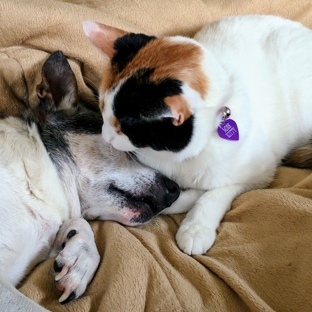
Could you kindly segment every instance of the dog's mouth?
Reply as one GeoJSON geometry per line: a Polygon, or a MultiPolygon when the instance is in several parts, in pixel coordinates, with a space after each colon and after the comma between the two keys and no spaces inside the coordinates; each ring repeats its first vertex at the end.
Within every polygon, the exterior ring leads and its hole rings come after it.
{"type": "Polygon", "coordinates": [[[109,187],[109,191],[120,200],[121,204],[121,212],[124,217],[122,223],[133,226],[134,225],[146,223],[156,215],[166,208],[161,202],[157,202],[157,196],[149,194],[145,194],[141,196],[134,195],[130,192],[123,190],[119,188],[116,185],[112,184],[109,187]]]}

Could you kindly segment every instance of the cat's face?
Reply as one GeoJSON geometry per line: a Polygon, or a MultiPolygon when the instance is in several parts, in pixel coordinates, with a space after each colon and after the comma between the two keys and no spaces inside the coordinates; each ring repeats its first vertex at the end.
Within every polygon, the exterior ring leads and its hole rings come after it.
{"type": "Polygon", "coordinates": [[[180,37],[157,38],[140,34],[126,33],[118,29],[92,22],[84,22],[84,31],[96,47],[109,57],[110,62],[105,70],[100,88],[100,107],[102,111],[104,120],[103,131],[103,138],[117,149],[127,151],[133,151],[139,148],[144,148],[148,147],[156,151],[167,151],[178,153],[186,148],[190,143],[194,134],[195,114],[196,110],[204,100],[208,87],[208,82],[201,65],[203,56],[202,48],[192,40],[180,37]]]}

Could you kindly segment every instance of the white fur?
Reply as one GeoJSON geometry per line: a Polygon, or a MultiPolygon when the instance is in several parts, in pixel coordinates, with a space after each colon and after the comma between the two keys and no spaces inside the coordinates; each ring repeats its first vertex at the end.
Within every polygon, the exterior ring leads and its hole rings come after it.
{"type": "Polygon", "coordinates": [[[50,250],[48,246],[52,245],[59,227],[65,219],[69,218],[70,213],[65,194],[52,162],[48,156],[39,136],[35,124],[30,127],[16,118],[7,118],[0,123],[0,170],[1,174],[0,185],[0,195],[1,201],[0,218],[7,221],[1,223],[0,231],[1,239],[1,246],[5,246],[13,252],[9,253],[0,253],[4,256],[0,260],[0,276],[15,286],[20,278],[35,264],[48,257],[50,250]],[[19,232],[19,241],[11,239],[10,231],[19,232]],[[22,253],[22,257],[15,256],[22,253]],[[27,209],[21,209],[24,205],[27,209]],[[43,222],[37,222],[39,218],[43,222]],[[38,166],[42,169],[38,171],[38,166]],[[42,231],[46,235],[41,235],[42,231]],[[10,261],[5,257],[10,257],[10,261]]]}
{"type": "MultiPolygon", "coordinates": [[[[226,212],[230,209],[233,199],[241,193],[254,189],[266,187],[272,180],[277,166],[288,151],[309,139],[312,131],[311,113],[312,109],[312,32],[298,23],[272,16],[239,16],[225,18],[220,21],[207,24],[194,38],[201,45],[205,55],[201,63],[209,82],[208,94],[202,101],[187,84],[183,86],[184,95],[194,113],[195,121],[195,131],[189,146],[177,154],[166,151],[157,152],[149,148],[135,150],[140,161],[159,170],[175,180],[184,188],[195,188],[206,191],[197,201],[182,223],[176,237],[179,247],[188,254],[201,254],[210,249],[216,239],[216,230],[226,212]],[[220,138],[216,131],[221,119],[219,109],[223,106],[229,107],[232,113],[231,117],[238,125],[240,136],[239,141],[227,141],[220,138]]],[[[116,135],[111,142],[116,147],[120,146],[123,138],[116,135]]],[[[173,212],[178,213],[175,202],[173,212]]],[[[169,208],[165,213],[171,213],[169,208]]],[[[110,103],[105,103],[108,108],[110,103]]]]}
{"type": "MultiPolygon", "coordinates": [[[[168,179],[154,170],[143,165],[132,159],[125,153],[120,152],[104,142],[99,134],[86,134],[83,130],[80,134],[73,131],[60,131],[58,137],[51,129],[58,130],[57,121],[49,116],[46,121],[49,125],[40,136],[37,125],[18,118],[10,117],[0,121],[0,221],[0,307],[5,311],[40,311],[44,310],[21,294],[14,288],[34,266],[50,257],[56,256],[57,267],[63,267],[56,277],[58,289],[63,292],[60,301],[64,301],[68,298],[79,297],[85,290],[96,270],[100,259],[94,240],[93,232],[88,222],[83,219],[113,220],[132,226],[146,222],[172,202],[178,195],[178,187],[168,190],[168,179]],[[66,138],[67,148],[61,148],[57,140],[66,138]],[[46,133],[54,133],[55,137],[47,138],[46,133]],[[49,155],[44,143],[49,147],[52,155],[49,155]],[[72,230],[76,231],[74,235],[67,236],[72,230]]],[[[67,114],[82,114],[86,117],[93,112],[76,108],[76,112],[70,109],[67,114]]],[[[55,118],[64,114],[56,114],[55,118]]],[[[189,205],[189,201],[184,204],[189,205]]]]}
{"type": "MultiPolygon", "coordinates": [[[[104,120],[102,134],[104,140],[108,143],[113,145],[116,149],[124,151],[134,151],[135,149],[131,143],[128,137],[124,136],[122,136],[122,140],[119,139],[121,138],[116,137],[116,132],[115,130],[110,123],[111,122],[109,118],[109,116],[113,116],[112,107],[108,106],[106,110],[103,112],[103,116],[104,120]]],[[[124,80],[121,80],[115,88],[113,92],[112,91],[108,91],[104,93],[100,93],[100,100],[102,100],[106,103],[107,102],[112,103],[115,95],[119,90],[124,80]]]]}
{"type": "MultiPolygon", "coordinates": [[[[65,300],[71,292],[75,290],[76,296],[80,296],[94,274],[99,262],[99,256],[94,241],[92,230],[87,222],[79,217],[81,216],[80,205],[72,205],[77,195],[70,197],[72,191],[68,189],[66,193],[54,165],[48,155],[38,132],[35,124],[28,125],[20,119],[11,117],[0,121],[0,170],[1,174],[0,185],[0,218],[1,222],[0,231],[0,306],[7,311],[46,311],[11,287],[17,285],[20,281],[35,265],[51,256],[51,248],[54,241],[65,241],[60,235],[69,232],[70,228],[79,229],[70,243],[74,244],[77,239],[81,243],[76,245],[76,250],[72,250],[67,245],[60,254],[57,259],[65,252],[73,257],[80,255],[74,267],[58,284],[64,292],[61,301],[65,300]],[[81,279],[81,269],[89,264],[89,272],[81,279]],[[88,255],[83,254],[84,249],[88,249],[88,255]],[[62,233],[57,234],[62,224],[62,233]],[[89,233],[87,238],[83,233],[89,233]],[[83,243],[88,248],[82,248],[83,243]]],[[[65,264],[69,265],[70,261],[65,264]]]]}

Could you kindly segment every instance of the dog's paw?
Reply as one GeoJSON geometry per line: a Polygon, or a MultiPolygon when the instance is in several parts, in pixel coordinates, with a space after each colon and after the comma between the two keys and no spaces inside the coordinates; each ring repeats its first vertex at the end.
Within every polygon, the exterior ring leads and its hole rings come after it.
{"type": "Polygon", "coordinates": [[[54,261],[54,270],[57,275],[55,276],[56,288],[63,293],[59,300],[62,305],[82,295],[93,276],[99,264],[100,257],[95,244],[93,231],[88,223],[83,219],[72,219],[65,222],[61,228],[57,237],[57,244],[62,249],[54,261]]]}
{"type": "Polygon", "coordinates": [[[216,237],[216,229],[208,226],[201,223],[197,223],[189,221],[183,221],[176,235],[176,239],[178,247],[184,252],[189,255],[203,254],[212,247],[215,241],[216,237]]]}

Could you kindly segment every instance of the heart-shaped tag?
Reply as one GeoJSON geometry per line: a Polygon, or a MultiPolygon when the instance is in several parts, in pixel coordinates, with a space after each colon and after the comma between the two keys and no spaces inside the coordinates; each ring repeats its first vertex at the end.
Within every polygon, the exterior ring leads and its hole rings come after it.
{"type": "Polygon", "coordinates": [[[217,130],[219,136],[223,139],[229,140],[232,141],[238,141],[239,139],[239,131],[237,125],[235,121],[231,119],[227,119],[224,121],[225,122],[220,124],[217,130]]]}

